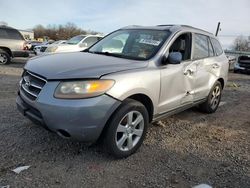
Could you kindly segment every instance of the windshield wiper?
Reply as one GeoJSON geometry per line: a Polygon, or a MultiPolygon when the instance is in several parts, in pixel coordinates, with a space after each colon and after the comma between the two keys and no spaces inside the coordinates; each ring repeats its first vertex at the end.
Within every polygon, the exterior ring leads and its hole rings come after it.
{"type": "Polygon", "coordinates": [[[136,60],[146,60],[143,58],[137,57],[133,57],[122,54],[113,53],[107,52],[90,51],[91,50],[87,49],[82,52],[85,52],[94,54],[98,54],[103,55],[116,57],[129,59],[136,60]]]}
{"type": "Polygon", "coordinates": [[[90,53],[104,55],[108,56],[121,57],[125,57],[123,55],[119,54],[112,53],[108,52],[104,52],[92,51],[86,51],[90,53]]]}

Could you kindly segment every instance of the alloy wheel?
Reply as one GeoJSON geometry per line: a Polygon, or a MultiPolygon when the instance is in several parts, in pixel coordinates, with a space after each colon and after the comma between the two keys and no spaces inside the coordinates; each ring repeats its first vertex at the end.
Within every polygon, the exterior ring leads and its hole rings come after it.
{"type": "Polygon", "coordinates": [[[0,52],[0,64],[6,64],[8,60],[7,56],[5,54],[1,54],[0,52]]]}
{"type": "Polygon", "coordinates": [[[118,126],[116,132],[116,144],[120,151],[128,151],[135,147],[136,145],[139,141],[143,134],[144,128],[144,120],[143,116],[140,112],[136,111],[130,111],[123,117],[118,126]]]}
{"type": "Polygon", "coordinates": [[[221,91],[219,86],[218,85],[216,86],[215,87],[212,93],[211,98],[210,104],[212,109],[215,109],[219,103],[220,99],[221,91]]]}

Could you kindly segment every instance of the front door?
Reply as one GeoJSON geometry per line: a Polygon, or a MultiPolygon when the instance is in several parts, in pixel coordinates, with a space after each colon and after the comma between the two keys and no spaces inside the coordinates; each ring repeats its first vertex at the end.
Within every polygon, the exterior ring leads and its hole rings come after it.
{"type": "Polygon", "coordinates": [[[168,64],[165,66],[161,67],[161,90],[159,98],[159,103],[158,107],[160,114],[177,108],[183,106],[187,104],[192,104],[194,95],[194,84],[196,72],[196,65],[191,60],[191,33],[185,33],[176,37],[176,38],[169,49],[168,53],[175,52],[180,52],[182,55],[182,59],[183,61],[179,64],[168,64]]]}

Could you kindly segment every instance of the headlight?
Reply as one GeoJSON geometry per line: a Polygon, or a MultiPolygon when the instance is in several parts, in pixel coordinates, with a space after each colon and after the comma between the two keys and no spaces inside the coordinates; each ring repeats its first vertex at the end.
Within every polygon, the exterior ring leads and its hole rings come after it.
{"type": "Polygon", "coordinates": [[[56,98],[71,99],[75,99],[86,98],[95,97],[103,94],[111,88],[114,84],[115,83],[114,80],[93,80],[89,81],[71,81],[61,82],[57,87],[55,91],[54,96],[56,98]]]}
{"type": "Polygon", "coordinates": [[[48,47],[46,50],[46,52],[54,52],[59,48],[56,46],[52,46],[54,47],[48,47]]]}

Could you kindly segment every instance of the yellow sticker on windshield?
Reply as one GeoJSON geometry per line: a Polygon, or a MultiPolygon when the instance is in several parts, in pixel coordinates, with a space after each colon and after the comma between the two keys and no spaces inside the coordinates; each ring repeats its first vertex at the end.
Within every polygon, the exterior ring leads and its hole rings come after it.
{"type": "Polygon", "coordinates": [[[149,39],[140,39],[139,43],[148,44],[150,45],[157,46],[162,42],[160,41],[149,39]]]}

